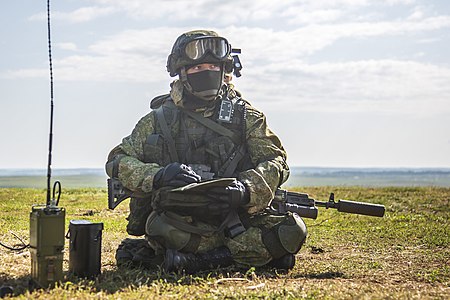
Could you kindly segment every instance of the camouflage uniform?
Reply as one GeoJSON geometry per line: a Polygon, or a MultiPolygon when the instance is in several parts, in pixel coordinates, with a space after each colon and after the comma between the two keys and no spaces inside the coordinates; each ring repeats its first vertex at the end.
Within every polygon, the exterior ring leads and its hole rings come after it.
{"type": "MultiPolygon", "coordinates": [[[[109,176],[118,178],[125,187],[134,192],[143,193],[148,196],[131,199],[127,231],[133,235],[143,235],[145,230],[148,241],[157,253],[167,248],[178,248],[185,246],[192,252],[203,252],[224,245],[230,249],[235,262],[247,265],[260,266],[284,254],[274,248],[281,248],[271,238],[273,230],[292,232],[293,246],[287,252],[297,253],[305,237],[299,231],[307,232],[303,222],[297,215],[275,216],[264,213],[265,209],[273,197],[275,190],[289,177],[289,169],[286,160],[286,153],[278,137],[269,129],[264,114],[244,100],[231,84],[224,86],[226,96],[230,99],[238,99],[235,104],[236,112],[233,118],[237,121],[233,124],[224,124],[239,137],[244,149],[243,157],[233,172],[225,177],[235,177],[244,184],[250,195],[249,203],[244,208],[246,231],[233,238],[229,238],[222,232],[217,232],[215,225],[184,217],[185,221],[199,228],[210,229],[209,233],[200,234],[177,232],[176,243],[151,233],[154,222],[163,222],[158,213],[152,211],[150,203],[152,198],[154,176],[161,168],[174,161],[170,154],[167,137],[165,137],[157,114],[158,108],[162,110],[176,147],[178,162],[190,165],[202,164],[210,167],[217,177],[223,177],[218,170],[224,165],[238,145],[228,137],[215,133],[210,129],[191,118],[185,113],[187,109],[183,100],[183,85],[178,79],[171,84],[170,95],[158,96],[153,102],[158,102],[158,106],[139,121],[130,135],[124,138],[121,144],[112,150],[108,157],[107,172],[109,176]],[[190,244],[176,245],[186,237],[190,244]]],[[[194,110],[204,117],[216,122],[221,100],[216,98],[209,106],[194,110]]]]}

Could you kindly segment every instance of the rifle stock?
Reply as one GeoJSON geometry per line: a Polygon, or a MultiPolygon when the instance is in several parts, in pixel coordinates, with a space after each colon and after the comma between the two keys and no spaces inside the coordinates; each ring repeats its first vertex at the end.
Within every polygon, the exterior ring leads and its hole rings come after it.
{"type": "Polygon", "coordinates": [[[151,197],[151,193],[133,192],[124,187],[118,179],[114,178],[107,178],[108,194],[108,209],[114,210],[120,203],[129,198],[133,197],[142,198],[146,198],[151,197]]]}
{"type": "Polygon", "coordinates": [[[108,192],[108,208],[112,210],[123,201],[131,196],[131,193],[127,192],[122,185],[120,181],[114,178],[108,178],[107,180],[108,192]]]}

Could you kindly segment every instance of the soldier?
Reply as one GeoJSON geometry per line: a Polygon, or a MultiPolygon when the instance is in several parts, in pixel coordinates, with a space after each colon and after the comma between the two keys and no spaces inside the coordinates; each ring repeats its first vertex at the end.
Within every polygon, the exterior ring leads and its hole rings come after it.
{"type": "Polygon", "coordinates": [[[287,180],[289,173],[285,151],[278,137],[268,128],[265,116],[241,96],[229,80],[234,68],[231,45],[214,31],[197,30],[185,33],[178,37],[168,58],[167,69],[171,77],[179,76],[172,82],[170,93],[154,98],[151,102],[152,111],[139,121],[130,135],[124,138],[121,143],[110,152],[106,166],[108,176],[119,180],[125,188],[133,193],[130,203],[127,232],[136,236],[145,235],[145,248],[132,252],[139,242],[128,239],[121,244],[116,254],[118,263],[126,260],[142,262],[150,266],[162,264],[166,271],[184,271],[190,273],[209,268],[234,264],[257,267],[267,265],[282,269],[291,269],[295,263],[295,255],[301,247],[307,234],[303,220],[297,214],[272,215],[265,211],[277,188],[287,180]],[[172,191],[179,187],[178,194],[172,191]],[[179,197],[174,200],[169,195],[179,197]]]}

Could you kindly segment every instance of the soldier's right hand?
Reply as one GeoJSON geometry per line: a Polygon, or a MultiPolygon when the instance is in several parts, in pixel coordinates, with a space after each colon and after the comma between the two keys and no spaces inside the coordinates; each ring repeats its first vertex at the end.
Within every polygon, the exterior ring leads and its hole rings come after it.
{"type": "Polygon", "coordinates": [[[194,183],[198,183],[201,181],[201,177],[193,171],[191,167],[177,162],[175,162],[166,166],[158,171],[155,176],[153,180],[153,188],[158,189],[165,186],[178,187],[184,186],[188,184],[194,183]]]}

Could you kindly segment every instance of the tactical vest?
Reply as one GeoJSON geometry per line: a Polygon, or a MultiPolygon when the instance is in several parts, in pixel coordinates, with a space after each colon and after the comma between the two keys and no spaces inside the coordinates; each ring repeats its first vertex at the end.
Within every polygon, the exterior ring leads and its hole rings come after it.
{"type": "Polygon", "coordinates": [[[238,173],[253,167],[250,160],[246,145],[245,106],[246,102],[239,97],[228,100],[228,107],[218,106],[210,118],[206,118],[202,115],[176,106],[169,95],[162,95],[152,100],[151,106],[154,110],[156,122],[155,132],[149,135],[144,146],[144,161],[157,163],[164,166],[172,162],[178,162],[190,165],[203,179],[207,179],[227,177],[237,177],[238,173]],[[219,114],[228,114],[224,117],[219,114]]]}

